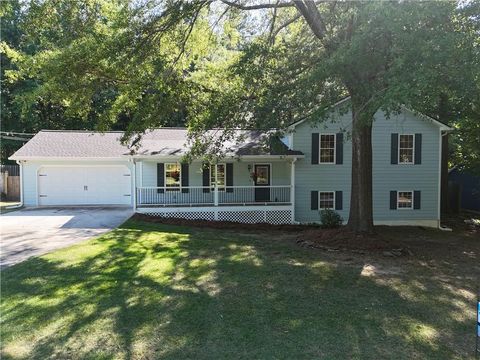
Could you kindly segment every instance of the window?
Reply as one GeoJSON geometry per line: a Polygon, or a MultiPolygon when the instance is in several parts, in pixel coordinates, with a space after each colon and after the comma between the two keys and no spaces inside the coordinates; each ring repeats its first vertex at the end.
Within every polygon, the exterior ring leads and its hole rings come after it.
{"type": "Polygon", "coordinates": [[[397,197],[397,208],[400,209],[412,209],[413,207],[413,192],[411,191],[399,191],[397,197]]]}
{"type": "Polygon", "coordinates": [[[399,156],[398,163],[401,164],[413,164],[414,162],[414,135],[399,135],[399,156]]]}
{"type": "Polygon", "coordinates": [[[335,134],[320,134],[320,155],[319,162],[322,163],[331,163],[331,164],[335,163],[335,134]]]}
{"type": "Polygon", "coordinates": [[[166,163],[165,166],[165,185],[167,188],[171,188],[171,190],[175,190],[175,189],[180,187],[181,179],[181,168],[180,164],[176,163],[166,163]]]}
{"type": "Polygon", "coordinates": [[[270,185],[270,165],[258,165],[256,164],[254,168],[255,168],[255,177],[254,181],[255,185],[270,185]]]}
{"type": "Polygon", "coordinates": [[[210,168],[210,184],[212,188],[216,185],[217,185],[219,190],[225,190],[226,178],[226,173],[225,164],[219,164],[215,165],[211,165],[210,168]]]}
{"type": "Polygon", "coordinates": [[[334,209],[335,207],[335,193],[333,192],[319,192],[319,209],[334,209]]]}

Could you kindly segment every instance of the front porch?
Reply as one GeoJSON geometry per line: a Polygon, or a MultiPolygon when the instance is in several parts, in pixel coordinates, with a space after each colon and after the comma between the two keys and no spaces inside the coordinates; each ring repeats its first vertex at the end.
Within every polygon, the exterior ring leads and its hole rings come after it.
{"type": "Polygon", "coordinates": [[[158,162],[150,160],[144,160],[136,163],[136,174],[135,207],[137,212],[157,216],[204,220],[231,221],[249,223],[260,223],[264,222],[277,224],[290,223],[294,222],[294,175],[295,159],[288,159],[278,158],[267,161],[239,160],[211,165],[206,165],[200,162],[194,162],[188,165],[175,162],[158,162]]]}

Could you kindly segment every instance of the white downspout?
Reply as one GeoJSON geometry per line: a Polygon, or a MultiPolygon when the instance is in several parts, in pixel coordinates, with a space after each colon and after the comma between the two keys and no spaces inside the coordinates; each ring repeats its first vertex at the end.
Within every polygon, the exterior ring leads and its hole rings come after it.
{"type": "Polygon", "coordinates": [[[136,178],[136,163],[134,159],[132,159],[133,165],[133,211],[136,212],[137,204],[137,197],[136,178]]]}
{"type": "Polygon", "coordinates": [[[9,209],[23,207],[24,203],[24,184],[23,169],[23,165],[22,161],[17,160],[16,162],[19,166],[20,184],[20,204],[16,206],[9,207],[9,209]]]}
{"type": "MultiPolygon", "coordinates": [[[[448,134],[446,131],[442,133],[442,129],[439,129],[440,134],[439,141],[440,142],[439,147],[439,161],[438,192],[438,229],[442,230],[443,231],[451,231],[453,230],[447,227],[443,227],[441,224],[441,180],[442,172],[443,142],[443,136],[445,136],[448,134]]],[[[448,197],[448,192],[447,195],[448,197]]]]}

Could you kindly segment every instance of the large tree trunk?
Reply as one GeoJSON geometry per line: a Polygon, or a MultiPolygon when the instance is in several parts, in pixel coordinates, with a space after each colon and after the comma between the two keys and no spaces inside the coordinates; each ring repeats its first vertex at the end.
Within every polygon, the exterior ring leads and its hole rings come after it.
{"type": "Polygon", "coordinates": [[[372,125],[373,115],[368,114],[364,107],[352,99],[352,160],[351,183],[351,191],[350,212],[347,226],[353,231],[357,233],[373,233],[373,227],[372,183],[372,125]]]}

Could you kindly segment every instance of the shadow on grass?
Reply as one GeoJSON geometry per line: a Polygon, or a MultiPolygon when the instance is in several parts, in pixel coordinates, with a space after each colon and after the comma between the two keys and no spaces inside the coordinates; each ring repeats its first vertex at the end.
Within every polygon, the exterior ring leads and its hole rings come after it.
{"type": "Polygon", "coordinates": [[[397,279],[387,282],[361,275],[362,266],[340,266],[320,259],[321,255],[295,246],[290,243],[218,230],[204,230],[139,223],[131,221],[122,228],[87,243],[53,253],[45,257],[35,258],[6,270],[2,275],[2,358],[93,358],[116,359],[165,358],[169,359],[256,358],[385,358],[394,359],[467,357],[474,352],[468,350],[472,319],[465,315],[469,298],[441,282],[429,280],[428,274],[419,274],[408,279],[397,279]]]}

